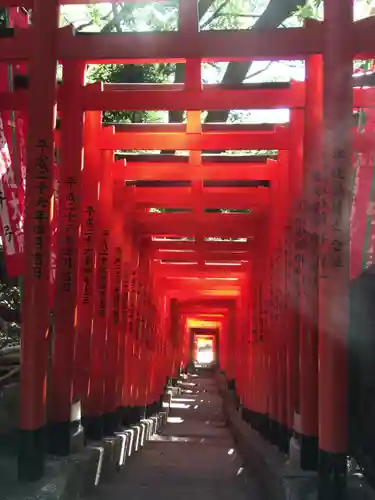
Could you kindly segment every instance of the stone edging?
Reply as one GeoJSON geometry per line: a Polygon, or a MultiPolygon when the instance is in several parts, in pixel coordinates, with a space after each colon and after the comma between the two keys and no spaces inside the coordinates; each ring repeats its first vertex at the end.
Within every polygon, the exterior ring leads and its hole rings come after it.
{"type": "MultiPolygon", "coordinates": [[[[219,391],[223,399],[223,412],[240,452],[247,463],[267,500],[317,500],[318,476],[316,472],[303,471],[297,467],[290,465],[286,456],[281,453],[276,447],[268,443],[262,436],[243,420],[239,411],[237,410],[233,393],[227,389],[224,377],[218,374],[217,379],[219,391]]],[[[348,476],[346,500],[375,500],[375,492],[364,479],[354,474],[348,476]]]]}
{"type": "Polygon", "coordinates": [[[223,400],[223,412],[229,427],[236,442],[238,449],[249,466],[250,471],[254,473],[254,477],[257,481],[267,499],[272,500],[285,500],[286,498],[282,482],[280,478],[279,472],[285,464],[285,458],[274,447],[265,442],[258,433],[249,426],[242,418],[240,413],[236,408],[233,394],[226,388],[224,379],[219,374],[218,379],[219,392],[223,400]]]}
{"type": "Polygon", "coordinates": [[[145,444],[154,434],[158,433],[167,422],[170,408],[164,405],[163,411],[152,417],[145,419],[130,427],[117,432],[115,436],[106,438],[96,443],[91,442],[83,451],[66,458],[54,457],[48,460],[46,468],[46,474],[39,482],[18,484],[13,492],[1,500],[53,500],[80,500],[93,488],[99,484],[110,481],[116,472],[125,466],[130,457],[142,449],[145,444]]]}

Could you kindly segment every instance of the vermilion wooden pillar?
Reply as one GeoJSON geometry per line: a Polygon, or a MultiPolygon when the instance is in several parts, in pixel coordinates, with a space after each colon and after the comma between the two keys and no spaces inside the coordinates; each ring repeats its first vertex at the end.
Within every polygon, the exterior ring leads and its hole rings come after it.
{"type": "Polygon", "coordinates": [[[178,336],[178,321],[179,317],[178,312],[178,303],[177,299],[170,299],[170,333],[171,345],[173,352],[173,360],[172,369],[170,375],[172,379],[176,380],[178,373],[177,358],[178,336]]]}
{"type": "Polygon", "coordinates": [[[162,399],[162,395],[166,386],[167,380],[167,358],[166,337],[167,333],[166,322],[166,299],[164,296],[160,297],[157,293],[157,287],[155,293],[155,299],[157,315],[157,339],[159,356],[158,369],[158,382],[157,386],[158,392],[158,396],[160,396],[159,404],[162,399]]]}
{"type": "MultiPolygon", "coordinates": [[[[120,161],[113,161],[111,166],[113,173],[113,217],[115,218],[114,235],[117,250],[117,254],[113,255],[113,266],[115,273],[115,280],[111,282],[113,307],[112,315],[113,325],[118,331],[118,351],[116,372],[115,379],[116,406],[117,420],[119,422],[126,418],[126,410],[124,406],[124,402],[126,395],[126,389],[125,385],[126,377],[126,346],[128,327],[129,297],[129,287],[132,247],[132,241],[129,233],[124,226],[123,205],[121,198],[124,182],[124,162],[120,161]],[[117,261],[121,250],[121,262],[117,261]]],[[[112,384],[108,373],[107,386],[112,384]]]]}
{"type": "Polygon", "coordinates": [[[353,68],[351,46],[352,38],[353,0],[326,0],[324,4],[324,47],[323,62],[324,66],[323,103],[323,186],[328,194],[322,194],[321,207],[327,210],[326,215],[320,222],[320,234],[325,237],[325,243],[320,245],[319,322],[319,470],[321,482],[320,498],[342,498],[346,472],[346,457],[348,442],[348,358],[349,272],[350,217],[352,200],[351,193],[352,163],[352,121],[353,105],[352,76],[353,68]]]}
{"type": "Polygon", "coordinates": [[[147,302],[147,318],[145,334],[145,345],[148,352],[150,362],[149,367],[146,406],[146,416],[150,416],[154,411],[153,406],[157,399],[154,397],[155,393],[155,383],[157,368],[156,338],[154,310],[152,299],[152,283],[151,276],[149,276],[147,302]]]}
{"type": "Polygon", "coordinates": [[[248,357],[248,364],[245,382],[249,389],[248,400],[248,406],[249,408],[254,394],[253,414],[256,420],[252,423],[253,427],[257,428],[259,423],[260,396],[259,377],[259,366],[257,357],[259,353],[259,335],[258,337],[259,329],[259,283],[256,269],[257,258],[257,254],[254,248],[252,256],[252,263],[251,270],[249,268],[249,273],[251,272],[251,279],[249,279],[250,297],[250,302],[249,306],[250,312],[250,316],[248,330],[248,337],[246,349],[248,357]]]}
{"type": "Polygon", "coordinates": [[[169,379],[169,364],[168,341],[168,334],[169,332],[167,328],[167,297],[163,297],[162,304],[160,319],[160,342],[161,356],[161,360],[164,360],[160,364],[160,387],[166,387],[168,383],[169,379]]]}
{"type": "MultiPolygon", "coordinates": [[[[243,364],[243,393],[244,391],[243,402],[245,407],[251,409],[255,413],[258,409],[258,392],[255,387],[255,376],[257,375],[253,349],[255,339],[253,335],[253,317],[254,297],[248,281],[250,277],[247,277],[244,285],[245,293],[247,297],[245,308],[245,314],[243,326],[244,330],[244,335],[242,343],[243,354],[242,355],[244,359],[243,364]]],[[[250,266],[248,266],[248,273],[250,273],[250,266]]]]}
{"type": "MultiPolygon", "coordinates": [[[[253,267],[251,279],[253,286],[253,306],[252,343],[251,347],[252,355],[252,361],[255,365],[256,371],[254,378],[254,389],[257,393],[257,404],[255,421],[253,425],[259,432],[264,433],[268,423],[268,411],[267,407],[268,391],[268,386],[267,373],[265,369],[266,357],[266,347],[263,315],[265,306],[264,301],[263,287],[269,284],[265,271],[267,264],[267,239],[262,237],[257,232],[258,243],[252,254],[253,262],[253,267]]],[[[253,369],[251,366],[251,371],[253,375],[253,369]]]]}
{"type": "Polygon", "coordinates": [[[158,308],[158,300],[154,294],[154,324],[155,332],[154,341],[155,363],[154,380],[153,399],[155,410],[156,411],[163,393],[164,393],[165,380],[162,371],[162,364],[164,363],[163,356],[163,349],[161,327],[161,317],[160,312],[158,308]]]}
{"type": "Polygon", "coordinates": [[[218,342],[220,355],[218,361],[219,368],[221,374],[225,374],[226,358],[225,348],[226,344],[226,332],[227,318],[227,314],[225,314],[218,333],[218,342]]]}
{"type": "Polygon", "coordinates": [[[150,395],[152,374],[153,366],[152,367],[153,361],[152,352],[150,348],[151,342],[151,333],[150,310],[150,274],[148,269],[145,283],[144,300],[144,316],[142,336],[142,346],[146,353],[145,379],[144,402],[147,413],[147,408],[150,403],[149,399],[150,395]]]}
{"type": "Polygon", "coordinates": [[[165,343],[166,361],[165,374],[167,382],[171,381],[172,375],[172,369],[174,360],[173,356],[174,356],[171,339],[171,314],[170,301],[169,297],[166,298],[165,313],[164,323],[165,331],[165,343]]]}
{"type": "Polygon", "coordinates": [[[84,423],[88,412],[88,397],[90,381],[91,340],[92,334],[92,322],[94,307],[94,294],[96,275],[95,242],[98,229],[98,186],[100,175],[100,152],[97,148],[96,139],[101,127],[101,118],[99,112],[87,112],[85,116],[84,133],[84,166],[81,176],[83,189],[82,190],[81,208],[79,218],[81,230],[78,252],[78,292],[76,325],[77,331],[75,342],[74,365],[74,380],[73,385],[75,397],[81,400],[82,411],[84,423]]]}
{"type": "Polygon", "coordinates": [[[58,230],[56,280],[53,311],[54,321],[51,384],[49,392],[49,418],[50,430],[48,442],[50,451],[55,454],[68,455],[71,448],[71,434],[77,435],[77,425],[80,429],[79,403],[73,404],[74,351],[75,343],[78,270],[79,214],[80,210],[83,128],[83,113],[80,103],[80,91],[84,80],[85,64],[80,62],[65,62],[63,72],[61,119],[60,170],[58,230]],[[71,426],[74,421],[75,429],[71,426]]]}
{"type": "MultiPolygon", "coordinates": [[[[252,360],[250,354],[251,325],[252,323],[251,318],[251,314],[252,298],[249,285],[251,269],[250,264],[247,267],[247,276],[244,285],[246,296],[246,300],[244,306],[244,320],[243,343],[243,354],[244,358],[243,371],[243,382],[244,400],[249,402],[251,395],[249,388],[249,384],[251,364],[252,360]]],[[[258,410],[259,402],[258,396],[259,396],[258,391],[254,391],[256,404],[256,410],[258,410]]]]}
{"type": "Polygon", "coordinates": [[[150,410],[154,401],[153,396],[154,377],[156,361],[153,348],[155,344],[154,334],[155,335],[153,323],[153,313],[151,299],[151,286],[152,286],[150,273],[147,282],[146,307],[146,311],[144,335],[144,344],[148,354],[147,378],[146,379],[146,396],[145,400],[146,408],[146,415],[150,413],[150,410]]]}
{"type": "Polygon", "coordinates": [[[269,348],[268,348],[270,364],[270,413],[270,438],[272,442],[276,443],[278,434],[278,400],[277,377],[277,351],[278,347],[277,342],[276,319],[276,309],[277,305],[276,303],[275,280],[275,259],[274,252],[273,250],[270,256],[269,269],[269,308],[270,312],[269,333],[269,348]]]}
{"type": "Polygon", "coordinates": [[[264,380],[261,373],[261,357],[260,321],[260,277],[255,266],[259,266],[259,254],[254,255],[254,265],[252,269],[251,280],[253,284],[252,295],[252,308],[251,339],[248,348],[251,354],[250,369],[253,374],[254,382],[254,391],[256,395],[256,420],[255,425],[258,430],[262,418],[261,403],[262,394],[264,390],[264,380]]]}
{"type": "Polygon", "coordinates": [[[285,297],[285,285],[286,269],[283,242],[285,242],[281,237],[276,245],[274,266],[275,280],[275,350],[276,378],[275,382],[277,407],[277,434],[275,438],[276,443],[281,450],[286,452],[288,445],[287,403],[287,334],[284,327],[286,318],[285,297]]]}
{"type": "MultiPolygon", "coordinates": [[[[157,396],[161,398],[162,394],[164,391],[166,384],[166,376],[165,369],[166,365],[165,344],[164,340],[166,331],[163,329],[164,313],[162,309],[162,305],[158,308],[158,300],[155,296],[157,311],[157,339],[159,356],[158,367],[157,390],[157,396]]],[[[163,304],[161,300],[159,303],[163,304]]]]}
{"type": "Polygon", "coordinates": [[[228,340],[227,347],[227,365],[226,376],[229,388],[235,388],[235,383],[234,379],[235,377],[235,330],[236,324],[235,320],[236,316],[235,309],[235,304],[233,303],[230,307],[228,313],[228,319],[227,336],[228,340]]]}
{"type": "Polygon", "coordinates": [[[136,371],[135,375],[136,389],[136,397],[134,404],[140,417],[143,418],[145,409],[145,398],[147,390],[146,381],[148,369],[146,365],[147,363],[147,351],[144,344],[145,326],[145,304],[147,291],[146,290],[147,272],[144,259],[142,255],[139,268],[138,281],[136,320],[136,371]]]}
{"type": "Polygon", "coordinates": [[[28,123],[33,125],[28,129],[27,148],[28,165],[27,174],[27,190],[25,212],[25,270],[22,301],[22,327],[20,415],[20,435],[19,440],[18,473],[21,480],[38,480],[43,474],[44,469],[46,402],[46,378],[47,372],[49,317],[50,233],[51,200],[53,193],[54,139],[57,60],[56,56],[59,15],[58,0],[35,0],[33,7],[33,22],[30,52],[30,78],[28,106],[28,123]]]}
{"type": "Polygon", "coordinates": [[[264,383],[263,381],[264,392],[263,396],[264,410],[264,414],[261,432],[265,438],[269,438],[270,420],[270,398],[271,394],[270,379],[271,372],[270,359],[270,310],[269,281],[269,267],[268,263],[269,259],[268,250],[265,253],[265,260],[264,265],[265,273],[262,281],[261,294],[262,295],[261,302],[261,319],[260,319],[263,344],[263,375],[264,383]]]}
{"type": "MultiPolygon", "coordinates": [[[[108,344],[108,322],[110,310],[109,295],[109,285],[111,277],[109,276],[112,246],[111,239],[113,233],[111,213],[112,207],[112,192],[113,186],[111,178],[112,174],[111,170],[101,169],[100,176],[100,184],[98,206],[98,229],[94,240],[95,246],[95,255],[97,266],[94,294],[94,311],[92,327],[89,396],[88,394],[85,434],[92,439],[99,439],[103,436],[104,428],[104,396],[105,366],[108,344]]],[[[101,165],[109,164],[108,157],[112,158],[112,152],[105,151],[101,153],[101,165]]]]}
{"type": "Polygon", "coordinates": [[[272,252],[275,226],[278,226],[274,222],[275,213],[272,207],[278,207],[279,202],[278,199],[278,174],[280,171],[280,165],[277,161],[271,160],[267,160],[267,167],[272,173],[272,185],[271,190],[272,200],[269,213],[267,219],[267,229],[265,241],[264,266],[265,271],[262,282],[263,312],[262,317],[263,322],[264,346],[265,383],[266,391],[265,400],[266,408],[266,417],[264,421],[263,434],[267,439],[271,440],[274,424],[274,394],[273,375],[274,371],[273,350],[274,333],[273,330],[273,297],[272,274],[272,252]]]}
{"type": "MultiPolygon", "coordinates": [[[[249,300],[249,311],[250,315],[248,324],[247,335],[247,344],[245,348],[245,351],[247,355],[247,366],[244,383],[246,390],[245,406],[247,411],[243,412],[243,416],[245,419],[253,416],[257,417],[258,406],[257,402],[259,393],[256,387],[257,379],[258,374],[256,370],[255,352],[257,341],[257,309],[258,305],[256,289],[257,287],[254,269],[253,267],[251,270],[251,278],[249,286],[250,297],[249,300]],[[251,413],[246,417],[247,412],[251,413]]],[[[254,422],[252,424],[254,427],[254,422]]]]}
{"type": "Polygon", "coordinates": [[[291,147],[288,156],[289,167],[288,184],[289,195],[288,212],[288,224],[286,232],[286,294],[288,310],[286,312],[287,320],[286,343],[287,369],[287,441],[286,445],[289,449],[289,440],[292,434],[295,420],[298,420],[299,408],[299,359],[300,324],[301,318],[300,310],[301,290],[301,280],[303,261],[303,255],[301,245],[304,232],[304,222],[302,218],[302,210],[301,199],[302,193],[304,118],[303,110],[292,110],[290,118],[291,147]]]}
{"type": "Polygon", "coordinates": [[[129,418],[131,423],[136,417],[134,410],[136,393],[137,348],[136,343],[136,334],[135,330],[136,326],[136,315],[138,296],[137,298],[138,264],[137,267],[133,269],[130,279],[129,304],[128,317],[128,330],[126,340],[125,374],[126,374],[125,386],[126,390],[125,395],[125,405],[123,406],[130,408],[129,418]]]}
{"type": "Polygon", "coordinates": [[[128,329],[127,357],[128,365],[127,377],[128,381],[127,383],[128,389],[128,403],[130,407],[134,407],[134,398],[135,386],[134,379],[135,375],[134,372],[136,368],[135,363],[135,345],[136,339],[135,330],[136,318],[137,296],[137,269],[133,269],[131,276],[130,283],[129,308],[128,329]]]}
{"type": "Polygon", "coordinates": [[[272,212],[270,218],[269,254],[270,258],[269,283],[270,288],[269,297],[270,313],[269,334],[269,346],[270,386],[270,440],[285,451],[286,445],[287,428],[286,421],[286,389],[287,385],[286,356],[286,336],[285,327],[287,311],[285,307],[287,303],[285,299],[286,282],[285,244],[286,236],[285,231],[288,212],[288,206],[289,194],[288,190],[289,154],[283,150],[279,155],[277,164],[272,164],[273,169],[272,184],[272,212]]]}
{"type": "Polygon", "coordinates": [[[147,407],[150,403],[149,399],[150,395],[152,372],[153,367],[152,366],[153,361],[152,354],[150,347],[151,337],[150,310],[150,279],[149,270],[148,267],[144,279],[144,288],[142,304],[143,304],[143,316],[141,332],[141,358],[143,358],[143,362],[142,364],[144,368],[143,373],[143,400],[141,403],[147,413],[147,407]]]}
{"type": "MultiPolygon", "coordinates": [[[[112,223],[109,244],[109,278],[107,312],[107,345],[105,361],[104,400],[103,427],[104,435],[112,435],[118,427],[119,423],[119,414],[117,410],[119,404],[118,399],[118,373],[121,326],[121,314],[120,301],[122,285],[122,274],[123,254],[122,245],[123,241],[122,234],[122,229],[123,223],[120,214],[113,212],[113,203],[108,206],[112,211],[111,219],[112,223]]],[[[112,152],[105,152],[102,165],[105,172],[109,172],[116,169],[112,152]]],[[[108,189],[114,190],[114,182],[108,189]]],[[[113,181],[117,174],[113,173],[113,181]]]]}
{"type": "Polygon", "coordinates": [[[243,352],[242,354],[243,347],[242,343],[243,331],[243,320],[244,298],[242,293],[238,298],[236,302],[235,333],[235,359],[236,359],[234,375],[235,383],[236,394],[240,399],[241,403],[243,403],[243,389],[242,385],[243,363],[243,352]]]}
{"type": "Polygon", "coordinates": [[[156,361],[157,361],[156,365],[155,386],[154,393],[155,409],[157,409],[160,403],[162,395],[164,391],[165,383],[166,381],[164,373],[165,365],[164,353],[163,336],[162,321],[163,313],[162,306],[163,302],[156,294],[156,289],[155,291],[154,299],[155,301],[155,319],[156,337],[155,341],[156,343],[155,347],[156,361]]]}
{"type": "Polygon", "coordinates": [[[152,367],[150,375],[149,392],[148,404],[150,409],[148,411],[155,411],[155,406],[159,400],[160,394],[158,394],[157,381],[157,377],[159,362],[159,354],[157,351],[157,340],[156,319],[156,315],[155,306],[153,298],[153,283],[150,283],[149,310],[150,317],[149,318],[150,323],[148,340],[148,344],[150,352],[152,367]]]}
{"type": "Polygon", "coordinates": [[[110,265],[111,269],[110,273],[109,302],[109,313],[107,347],[105,380],[104,389],[104,403],[103,430],[105,435],[110,435],[114,433],[120,422],[118,408],[119,404],[118,395],[119,391],[118,387],[119,381],[120,350],[122,345],[122,341],[120,337],[122,335],[121,322],[121,314],[120,301],[122,285],[122,281],[121,277],[123,261],[122,260],[122,249],[120,241],[113,241],[114,247],[111,257],[110,265]]]}
{"type": "Polygon", "coordinates": [[[136,292],[136,306],[134,312],[135,316],[134,325],[134,338],[133,361],[133,369],[132,378],[133,382],[132,405],[134,408],[134,413],[138,421],[138,419],[142,416],[143,410],[142,398],[143,390],[143,377],[142,366],[143,362],[142,353],[142,346],[141,339],[143,320],[143,308],[144,286],[144,270],[141,258],[139,264],[137,271],[136,292]]]}
{"type": "Polygon", "coordinates": [[[127,367],[128,359],[127,355],[128,339],[128,325],[129,303],[130,273],[130,264],[124,260],[122,268],[122,284],[121,305],[122,309],[121,320],[122,318],[120,335],[118,375],[119,381],[118,391],[119,398],[118,402],[119,406],[119,412],[123,421],[126,418],[127,390],[128,379],[127,374],[127,367]]]}
{"type": "Polygon", "coordinates": [[[302,268],[301,299],[300,365],[300,403],[301,425],[300,433],[301,439],[301,468],[305,470],[316,470],[318,462],[318,319],[319,315],[318,306],[318,259],[319,197],[321,186],[319,179],[322,175],[322,143],[322,58],[319,54],[308,58],[306,62],[306,100],[304,166],[304,187],[303,191],[304,203],[303,217],[305,230],[303,234],[304,243],[303,248],[304,264],[302,268]]]}

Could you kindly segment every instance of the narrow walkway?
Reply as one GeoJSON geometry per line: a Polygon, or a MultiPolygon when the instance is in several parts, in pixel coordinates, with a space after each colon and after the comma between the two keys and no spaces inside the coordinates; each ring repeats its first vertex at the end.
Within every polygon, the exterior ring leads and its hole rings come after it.
{"type": "Polygon", "coordinates": [[[217,392],[214,381],[209,378],[190,376],[184,387],[182,395],[173,399],[169,422],[161,434],[145,445],[144,449],[129,460],[124,469],[112,483],[101,485],[91,497],[96,500],[215,500],[260,500],[257,485],[243,465],[241,457],[236,452],[230,433],[224,426],[221,410],[221,400],[217,392]]]}

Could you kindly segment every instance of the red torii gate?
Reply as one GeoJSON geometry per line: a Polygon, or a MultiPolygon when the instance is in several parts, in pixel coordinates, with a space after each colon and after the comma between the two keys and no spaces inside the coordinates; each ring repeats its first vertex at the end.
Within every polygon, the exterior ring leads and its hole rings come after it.
{"type": "MultiPolygon", "coordinates": [[[[0,94],[0,110],[29,110],[27,190],[25,221],[25,269],[22,328],[20,478],[37,479],[43,473],[49,309],[50,201],[53,191],[54,144],[60,148],[60,200],[57,275],[54,308],[54,349],[51,388],[52,405],[48,419],[57,428],[50,437],[56,452],[69,453],[72,391],[82,399],[87,436],[97,438],[117,427],[117,407],[153,405],[160,395],[166,375],[172,375],[187,352],[188,335],[179,321],[177,296],[182,303],[200,296],[235,297],[223,324],[221,340],[222,366],[228,378],[236,380],[238,393],[253,419],[269,422],[272,439],[283,447],[293,425],[294,413],[299,405],[301,417],[302,453],[307,468],[317,467],[317,453],[322,484],[333,481],[341,485],[345,476],[347,441],[347,355],[350,187],[353,150],[374,151],[374,137],[352,131],[352,107],[373,107],[375,100],[374,89],[352,89],[352,59],[374,57],[375,19],[352,23],[352,0],[325,0],[325,23],[309,22],[301,29],[222,32],[199,32],[196,2],[180,2],[179,32],[78,36],[69,28],[58,28],[59,0],[34,0],[23,5],[33,9],[33,26],[0,39],[1,61],[28,61],[30,70],[29,90],[0,94]],[[202,60],[305,59],[307,81],[282,88],[254,88],[244,85],[236,89],[201,85],[200,67],[202,60]],[[186,80],[183,86],[144,87],[121,85],[83,85],[86,62],[116,62],[129,60],[133,63],[169,61],[186,62],[186,80]],[[200,125],[200,109],[255,108],[291,108],[291,124],[258,130],[248,126],[200,125]],[[108,109],[182,109],[188,109],[188,125],[101,128],[101,111],[108,109]],[[187,164],[166,160],[160,164],[146,159],[142,163],[114,161],[114,149],[189,149],[187,164]],[[279,149],[276,160],[241,163],[234,159],[204,163],[202,152],[218,149],[279,149]],[[238,268],[208,269],[216,245],[232,264],[244,244],[247,257],[238,268]],[[161,250],[196,251],[198,263],[184,255],[185,263],[165,263],[161,250]],[[123,184],[125,180],[191,182],[183,187],[143,187],[123,184]],[[155,204],[162,208],[189,209],[188,213],[150,214],[143,210],[155,204]],[[250,214],[205,214],[207,208],[252,209],[250,214]],[[62,89],[56,89],[56,61],[65,65],[62,89]],[[210,242],[208,237],[245,238],[245,242],[210,242]],[[229,181],[252,181],[256,187],[230,187],[229,181]],[[57,102],[61,117],[61,130],[56,134],[54,115],[57,102]],[[137,374],[148,373],[137,386],[137,374]],[[227,181],[220,188],[208,182],[227,181]],[[145,369],[154,362],[152,375],[145,369]],[[158,241],[156,236],[176,239],[158,241]],[[319,250],[319,265],[313,257],[319,250]],[[221,284],[220,278],[235,279],[221,284]]],[[[19,1],[1,0],[0,6],[15,7],[19,1]]]]}

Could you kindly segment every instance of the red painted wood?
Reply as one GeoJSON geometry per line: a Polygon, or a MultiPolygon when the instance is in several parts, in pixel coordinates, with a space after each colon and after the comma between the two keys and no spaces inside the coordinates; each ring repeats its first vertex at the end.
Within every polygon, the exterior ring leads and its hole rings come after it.
{"type": "Polygon", "coordinates": [[[36,0],[34,4],[34,34],[30,48],[31,60],[30,75],[32,79],[29,92],[31,97],[28,112],[29,128],[27,142],[28,165],[32,167],[27,169],[26,180],[28,193],[25,209],[25,263],[24,292],[22,298],[22,327],[20,415],[20,429],[28,431],[38,430],[44,426],[46,417],[46,385],[48,354],[48,334],[50,321],[49,310],[50,258],[50,226],[51,208],[50,203],[53,193],[53,173],[54,155],[53,134],[55,114],[56,84],[56,46],[59,11],[56,1],[44,0],[36,0]]]}
{"type": "Polygon", "coordinates": [[[75,349],[75,358],[74,393],[76,397],[80,398],[84,415],[88,410],[88,400],[90,381],[90,364],[92,345],[92,320],[94,312],[97,267],[95,257],[97,235],[99,228],[98,185],[100,178],[100,155],[91,137],[95,136],[100,125],[100,114],[94,112],[85,114],[84,147],[84,167],[82,171],[82,192],[81,209],[79,217],[82,232],[79,240],[78,257],[78,293],[76,326],[77,330],[75,349]]]}
{"type": "Polygon", "coordinates": [[[346,453],[348,444],[348,379],[347,356],[349,312],[349,252],[351,199],[350,192],[353,148],[357,140],[352,141],[350,132],[353,106],[351,89],[352,61],[352,52],[347,40],[347,30],[351,28],[353,12],[351,0],[325,2],[326,27],[324,40],[323,119],[323,179],[327,192],[321,200],[327,203],[327,219],[320,224],[320,236],[326,236],[326,242],[320,247],[319,323],[319,448],[328,453],[346,453]],[[340,316],[335,312],[340,310],[340,316]]]}
{"type": "Polygon", "coordinates": [[[83,131],[83,113],[79,105],[79,95],[77,91],[84,80],[85,64],[72,62],[64,65],[64,84],[69,91],[70,97],[61,114],[61,138],[59,187],[58,191],[59,201],[59,212],[57,240],[57,255],[56,280],[53,310],[54,310],[54,354],[52,360],[51,385],[49,415],[51,420],[57,422],[70,422],[71,405],[73,401],[74,356],[76,330],[76,313],[78,293],[78,258],[79,236],[79,215],[81,210],[82,190],[81,174],[83,157],[82,153],[83,131]]]}
{"type": "MultiPolygon", "coordinates": [[[[111,278],[110,273],[110,263],[113,258],[113,247],[110,240],[113,235],[113,229],[111,217],[112,195],[112,185],[111,172],[100,168],[99,186],[97,230],[94,234],[95,255],[96,263],[96,273],[94,285],[94,299],[92,325],[90,369],[90,381],[88,399],[88,416],[93,417],[99,417],[104,411],[104,399],[105,361],[109,346],[108,339],[109,316],[110,312],[109,290],[111,278]]],[[[98,160],[101,166],[106,164],[112,156],[112,152],[99,152],[98,160]]]]}
{"type": "Polygon", "coordinates": [[[322,83],[323,69],[321,56],[316,55],[308,59],[306,67],[308,81],[307,86],[308,90],[306,108],[304,160],[304,200],[306,205],[305,220],[305,227],[307,232],[304,236],[307,247],[303,250],[304,260],[302,268],[301,318],[300,353],[300,399],[301,435],[317,438],[318,434],[318,323],[317,319],[319,314],[318,301],[318,241],[316,235],[318,219],[313,209],[319,201],[317,194],[319,194],[319,174],[321,170],[322,138],[322,83]]]}

